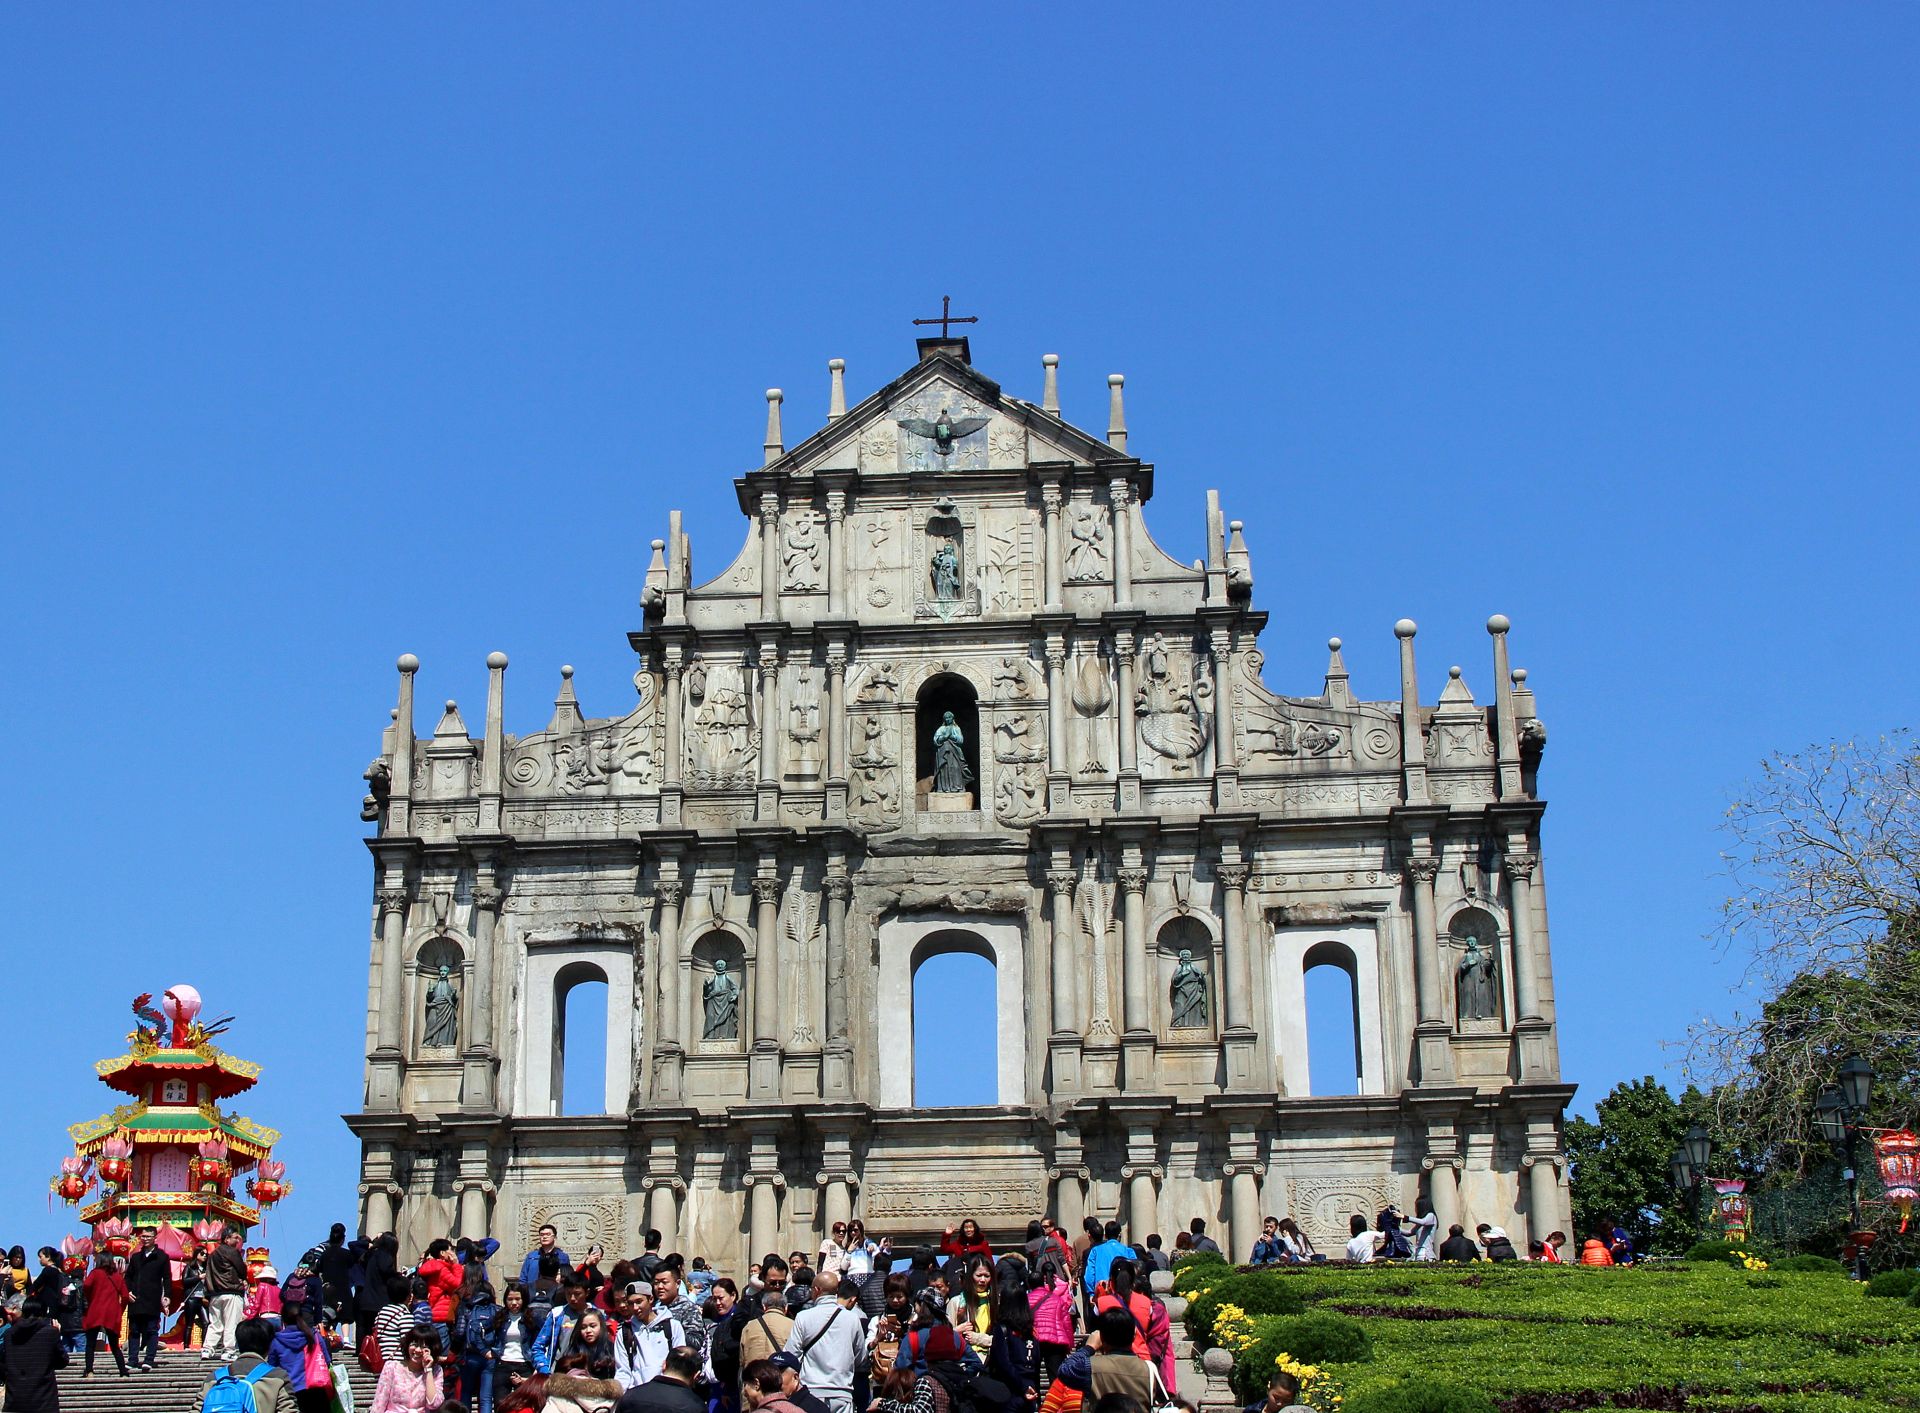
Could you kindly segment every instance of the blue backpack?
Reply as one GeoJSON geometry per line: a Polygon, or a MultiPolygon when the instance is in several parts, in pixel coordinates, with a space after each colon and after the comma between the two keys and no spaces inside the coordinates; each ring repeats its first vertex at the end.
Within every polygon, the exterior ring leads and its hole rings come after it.
{"type": "Polygon", "coordinates": [[[224,1367],[205,1395],[200,1406],[201,1413],[258,1413],[258,1406],[255,1396],[255,1386],[267,1374],[273,1371],[273,1366],[263,1361],[245,1375],[235,1375],[231,1366],[224,1367]]]}

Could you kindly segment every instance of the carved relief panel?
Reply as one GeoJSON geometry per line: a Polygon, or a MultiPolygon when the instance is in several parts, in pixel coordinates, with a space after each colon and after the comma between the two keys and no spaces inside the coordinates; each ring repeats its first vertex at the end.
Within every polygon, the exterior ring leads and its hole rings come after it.
{"type": "Polygon", "coordinates": [[[1213,706],[1210,673],[1204,661],[1187,644],[1171,642],[1156,632],[1143,643],[1137,659],[1134,703],[1141,775],[1147,779],[1191,778],[1208,773],[1207,751],[1213,732],[1213,706]]]}

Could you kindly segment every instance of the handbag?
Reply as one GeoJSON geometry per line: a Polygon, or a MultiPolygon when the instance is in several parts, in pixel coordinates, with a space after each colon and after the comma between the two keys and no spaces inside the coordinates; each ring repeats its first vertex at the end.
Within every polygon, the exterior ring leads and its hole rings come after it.
{"type": "Polygon", "coordinates": [[[325,1336],[317,1334],[306,1348],[304,1356],[304,1371],[305,1389],[314,1390],[331,1387],[333,1380],[328,1349],[325,1336]]]}
{"type": "Polygon", "coordinates": [[[384,1360],[376,1331],[369,1331],[361,1340],[357,1348],[357,1359],[361,1369],[376,1376],[382,1371],[384,1360]]]}

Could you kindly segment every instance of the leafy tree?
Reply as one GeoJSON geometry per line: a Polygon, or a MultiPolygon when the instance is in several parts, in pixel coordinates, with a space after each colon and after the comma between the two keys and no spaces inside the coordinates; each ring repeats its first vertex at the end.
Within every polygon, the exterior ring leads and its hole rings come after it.
{"type": "Polygon", "coordinates": [[[1596,1105],[1594,1119],[1574,1118],[1564,1128],[1569,1161],[1573,1215],[1578,1231],[1569,1235],[1579,1241],[1617,1220],[1633,1238],[1637,1250],[1680,1255],[1698,1239],[1701,1229],[1693,1214],[1694,1195],[1672,1191],[1669,1160],[1690,1124],[1704,1119],[1709,1108],[1704,1096],[1690,1088],[1679,1102],[1652,1076],[1620,1084],[1596,1105]]]}

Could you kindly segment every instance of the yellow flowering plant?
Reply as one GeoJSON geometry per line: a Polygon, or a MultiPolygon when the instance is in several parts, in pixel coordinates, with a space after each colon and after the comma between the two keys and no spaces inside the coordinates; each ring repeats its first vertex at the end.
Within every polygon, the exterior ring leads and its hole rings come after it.
{"type": "Polygon", "coordinates": [[[1295,1403],[1327,1413],[1336,1413],[1343,1403],[1343,1392],[1339,1383],[1332,1374],[1318,1366],[1301,1362],[1282,1351],[1274,1361],[1279,1371],[1292,1377],[1296,1385],[1295,1403]]]}

